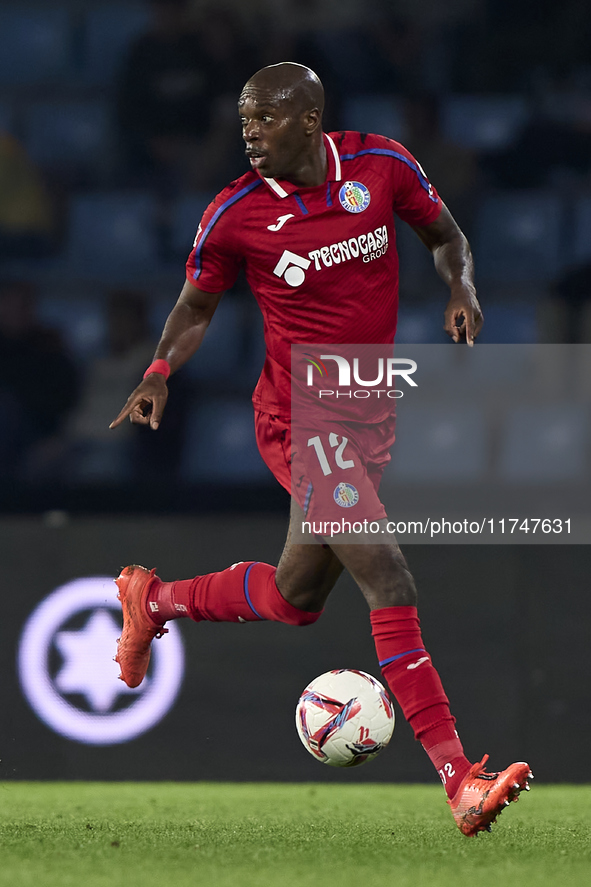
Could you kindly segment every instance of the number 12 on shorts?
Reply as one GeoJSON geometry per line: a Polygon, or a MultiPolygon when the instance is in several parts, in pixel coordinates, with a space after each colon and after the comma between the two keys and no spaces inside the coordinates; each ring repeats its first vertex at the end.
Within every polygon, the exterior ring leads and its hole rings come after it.
{"type": "MultiPolygon", "coordinates": [[[[334,454],[334,460],[338,469],[348,469],[354,467],[354,459],[344,459],[344,451],[349,439],[343,435],[339,442],[339,437],[336,433],[331,432],[328,437],[329,447],[337,451],[334,454]]],[[[308,440],[307,447],[314,447],[318,460],[324,476],[327,476],[333,473],[332,469],[320,436],[316,435],[308,440]]]]}

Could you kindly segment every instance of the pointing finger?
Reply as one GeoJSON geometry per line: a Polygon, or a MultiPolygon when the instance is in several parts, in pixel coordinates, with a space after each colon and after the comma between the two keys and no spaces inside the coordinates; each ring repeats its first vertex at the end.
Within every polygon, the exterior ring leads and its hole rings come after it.
{"type": "Polygon", "coordinates": [[[132,407],[127,405],[121,410],[121,411],[115,419],[109,424],[109,429],[113,429],[119,426],[130,413],[131,413],[132,407]]]}
{"type": "Polygon", "coordinates": [[[115,428],[121,424],[128,416],[133,424],[147,424],[149,420],[147,416],[147,408],[151,404],[145,397],[137,395],[131,395],[121,412],[111,424],[108,428],[115,428]]]}

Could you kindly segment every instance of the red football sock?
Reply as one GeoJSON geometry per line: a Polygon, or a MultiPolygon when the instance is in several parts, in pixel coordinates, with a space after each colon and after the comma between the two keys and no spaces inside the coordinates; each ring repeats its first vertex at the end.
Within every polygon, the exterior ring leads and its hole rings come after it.
{"type": "Polygon", "coordinates": [[[450,711],[449,703],[439,677],[423,644],[416,607],[401,606],[384,608],[372,611],[370,616],[376,649],[382,672],[411,727],[437,770],[449,798],[453,797],[471,765],[464,754],[462,745],[454,726],[455,720],[450,711]]]}
{"type": "Polygon", "coordinates": [[[186,580],[162,582],[157,576],[149,588],[146,604],[147,613],[155,623],[161,624],[169,620],[188,616],[194,620],[241,622],[269,620],[295,625],[307,625],[316,621],[322,612],[308,612],[295,607],[285,600],[275,582],[276,567],[260,562],[240,562],[221,572],[212,573],[186,580]]]}

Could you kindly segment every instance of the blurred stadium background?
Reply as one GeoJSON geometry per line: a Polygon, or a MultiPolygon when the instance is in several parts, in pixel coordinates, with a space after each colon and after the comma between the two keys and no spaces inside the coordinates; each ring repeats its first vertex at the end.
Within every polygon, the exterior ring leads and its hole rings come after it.
{"type": "MultiPolygon", "coordinates": [[[[155,564],[165,578],[195,575],[245,559],[276,560],[281,550],[288,502],[255,451],[249,395],[261,368],[264,350],[257,307],[242,282],[224,298],[198,359],[173,378],[166,420],[157,434],[130,427],[114,435],[106,429],[148,364],[162,325],[184,281],[184,265],[203,209],[219,188],[246,169],[235,112],[235,99],[248,76],[263,65],[290,58],[313,66],[327,88],[327,127],[373,130],[400,140],[415,154],[471,240],[486,320],[483,343],[590,343],[591,330],[591,68],[588,49],[591,7],[582,0],[533,4],[528,0],[391,0],[257,0],[225,3],[56,0],[51,3],[1,0],[0,15],[0,543],[3,588],[1,772],[4,778],[343,778],[319,767],[300,750],[291,719],[298,693],[317,672],[342,665],[376,671],[364,606],[345,579],[324,620],[304,635],[285,627],[183,626],[186,674],[176,703],[151,729],[123,744],[88,744],[47,725],[23,687],[22,636],[37,605],[57,588],[82,577],[111,576],[130,560],[155,564]]],[[[547,779],[591,779],[582,743],[591,721],[587,643],[589,552],[587,547],[413,547],[408,556],[421,588],[424,629],[448,688],[470,756],[526,757],[547,779]]],[[[437,280],[430,257],[411,231],[401,226],[401,343],[440,343],[445,287],[437,280]]],[[[136,704],[123,694],[103,697],[67,677],[67,646],[47,639],[46,678],[68,707],[100,719],[136,704]]],[[[432,779],[429,764],[399,724],[395,753],[348,779],[432,779]]],[[[94,602],[56,622],[56,633],[96,639],[98,651],[111,625],[91,621],[99,610],[94,602]]],[[[589,470],[590,426],[587,420],[571,422],[557,435],[554,456],[565,465],[576,451],[589,470]]],[[[445,481],[447,462],[433,459],[427,482],[445,481]]]]}

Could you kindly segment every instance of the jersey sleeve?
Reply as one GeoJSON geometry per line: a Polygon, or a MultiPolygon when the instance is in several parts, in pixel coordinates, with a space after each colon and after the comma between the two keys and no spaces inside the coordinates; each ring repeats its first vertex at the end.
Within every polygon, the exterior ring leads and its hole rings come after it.
{"type": "Polygon", "coordinates": [[[420,164],[404,146],[392,140],[384,139],[395,160],[392,166],[393,186],[393,208],[395,212],[402,220],[411,225],[420,226],[428,225],[436,220],[441,212],[442,202],[434,187],[429,181],[420,164]]]}
{"type": "Polygon", "coordinates": [[[186,278],[195,286],[207,292],[221,292],[233,287],[243,260],[239,244],[235,239],[236,226],[233,227],[226,211],[232,206],[232,185],[222,191],[206,209],[199,225],[192,250],[186,264],[186,278]]]}

